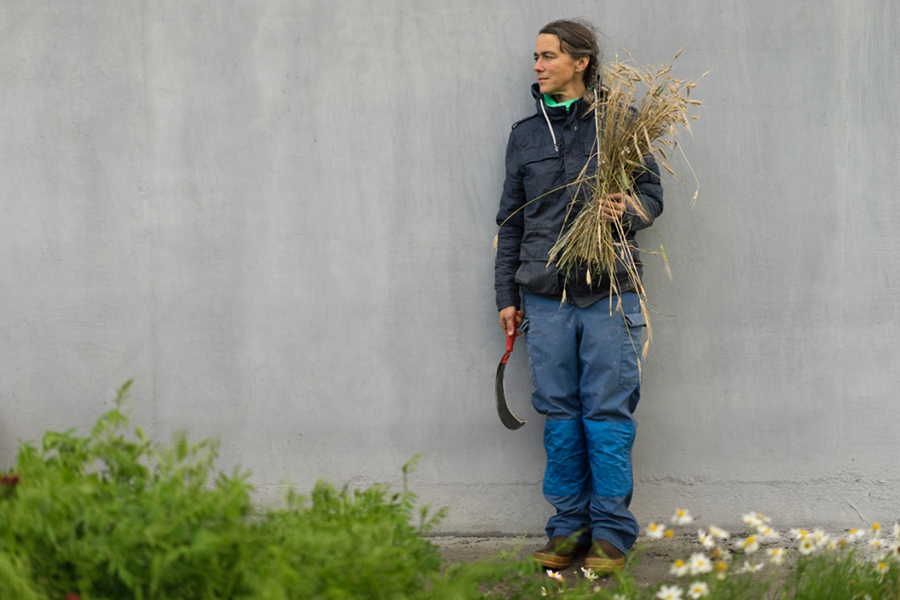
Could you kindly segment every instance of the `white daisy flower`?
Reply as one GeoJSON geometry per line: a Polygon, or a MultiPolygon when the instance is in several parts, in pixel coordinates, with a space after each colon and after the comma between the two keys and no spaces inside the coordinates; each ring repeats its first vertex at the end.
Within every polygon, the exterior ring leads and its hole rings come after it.
{"type": "Polygon", "coordinates": [[[711,558],[717,560],[726,561],[731,559],[731,554],[726,550],[717,547],[712,550],[711,554],[711,558]]]}
{"type": "Polygon", "coordinates": [[[753,573],[757,572],[763,568],[764,563],[758,563],[754,564],[749,562],[750,561],[745,561],[742,568],[739,572],[744,573],[753,573]]]}
{"type": "Polygon", "coordinates": [[[744,550],[747,555],[755,553],[759,548],[758,537],[755,535],[749,535],[747,538],[738,542],[738,547],[744,550]]]}
{"type": "Polygon", "coordinates": [[[670,569],[669,574],[673,575],[677,577],[681,577],[687,574],[689,570],[690,566],[684,561],[679,559],[675,561],[670,569]]]}
{"type": "Polygon", "coordinates": [[[542,586],[541,589],[541,595],[543,596],[547,596],[548,594],[548,592],[545,587],[542,586]]]}
{"type": "Polygon", "coordinates": [[[900,539],[900,522],[893,524],[893,536],[896,538],[900,539]]]}
{"type": "Polygon", "coordinates": [[[549,577],[554,579],[558,581],[558,582],[562,582],[564,581],[564,577],[559,572],[555,572],[551,570],[547,569],[546,573],[549,577]]]}
{"type": "Polygon", "coordinates": [[[799,541],[805,539],[809,534],[806,529],[799,528],[799,529],[795,528],[790,530],[790,534],[794,539],[799,541]]]}
{"type": "Polygon", "coordinates": [[[879,522],[874,522],[870,527],[871,532],[875,536],[880,536],[882,528],[879,522]]]}
{"type": "Polygon", "coordinates": [[[885,543],[883,539],[879,537],[875,537],[870,540],[869,541],[868,543],[875,548],[881,548],[885,546],[885,543]]]}
{"type": "Polygon", "coordinates": [[[855,528],[851,528],[846,536],[847,542],[854,542],[862,538],[866,535],[865,531],[855,528]]]}
{"type": "Polygon", "coordinates": [[[742,520],[748,525],[752,527],[756,527],[762,525],[770,520],[769,518],[764,515],[760,513],[755,512],[751,512],[743,515],[742,520]]]}
{"type": "Polygon", "coordinates": [[[696,600],[703,597],[707,596],[709,593],[709,588],[707,583],[703,582],[694,582],[689,586],[688,590],[688,594],[692,599],[696,600]]]}
{"type": "Polygon", "coordinates": [[[713,548],[715,545],[715,541],[714,537],[701,528],[698,532],[698,538],[703,547],[709,549],[713,548]]]}
{"type": "Polygon", "coordinates": [[[709,534],[719,539],[727,539],[731,536],[728,532],[712,524],[709,528],[709,534]]]}
{"type": "Polygon", "coordinates": [[[712,570],[713,566],[710,560],[702,553],[694,553],[690,558],[690,569],[691,575],[695,575],[708,573],[712,570]]]}
{"type": "Polygon", "coordinates": [[[827,545],[830,539],[828,535],[824,533],[824,531],[820,529],[815,529],[813,532],[813,539],[817,547],[817,548],[821,549],[827,545]]]}
{"type": "Polygon", "coordinates": [[[687,509],[678,509],[673,517],[672,516],[671,522],[676,525],[687,525],[693,522],[693,518],[687,509]]]}
{"type": "Polygon", "coordinates": [[[719,581],[726,579],[726,572],[728,568],[728,564],[724,561],[720,560],[715,565],[715,569],[717,573],[716,577],[719,581]]]}
{"type": "Polygon", "coordinates": [[[781,565],[783,562],[786,553],[784,549],[779,547],[771,548],[766,551],[769,556],[769,561],[776,565],[781,565]]]}
{"type": "Polygon", "coordinates": [[[761,525],[757,527],[757,533],[761,536],[768,539],[776,539],[780,537],[780,534],[776,531],[769,525],[761,525]]]}
{"type": "Polygon", "coordinates": [[[646,534],[649,538],[654,539],[661,539],[664,535],[665,529],[665,525],[654,523],[650,523],[645,529],[646,534]]]}
{"type": "Polygon", "coordinates": [[[676,586],[667,586],[663,585],[660,589],[655,596],[661,600],[681,600],[683,592],[680,587],[676,586]]]}
{"type": "Polygon", "coordinates": [[[816,545],[813,539],[807,536],[801,540],[798,547],[799,551],[802,555],[809,555],[816,551],[816,545]]]}
{"type": "Polygon", "coordinates": [[[581,571],[583,572],[585,578],[589,580],[589,581],[593,581],[599,577],[594,573],[594,571],[593,570],[589,568],[581,567],[581,571]]]}
{"type": "Polygon", "coordinates": [[[882,559],[876,566],[876,570],[882,578],[887,572],[889,568],[888,563],[882,559]]]}

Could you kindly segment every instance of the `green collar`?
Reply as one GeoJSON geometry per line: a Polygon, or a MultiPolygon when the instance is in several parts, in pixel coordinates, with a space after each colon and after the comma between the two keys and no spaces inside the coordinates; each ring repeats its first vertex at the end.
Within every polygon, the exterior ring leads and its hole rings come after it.
{"type": "Polygon", "coordinates": [[[577,98],[563,102],[557,103],[551,96],[544,94],[543,97],[545,104],[549,107],[553,107],[560,106],[565,108],[568,113],[570,107],[574,102],[578,100],[577,98]]]}

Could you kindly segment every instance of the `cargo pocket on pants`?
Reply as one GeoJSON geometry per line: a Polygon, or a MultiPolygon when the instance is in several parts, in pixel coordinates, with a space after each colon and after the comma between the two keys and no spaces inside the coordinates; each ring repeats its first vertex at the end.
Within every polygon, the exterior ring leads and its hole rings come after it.
{"type": "Polygon", "coordinates": [[[643,346],[643,329],[646,325],[646,321],[642,312],[624,314],[625,326],[623,330],[623,338],[620,376],[619,378],[620,386],[626,387],[639,385],[641,381],[641,358],[643,346]]]}

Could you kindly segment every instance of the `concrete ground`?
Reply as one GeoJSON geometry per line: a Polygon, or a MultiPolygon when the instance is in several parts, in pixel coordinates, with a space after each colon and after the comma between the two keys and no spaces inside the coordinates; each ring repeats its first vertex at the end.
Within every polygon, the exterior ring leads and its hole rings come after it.
{"type": "MultiPolygon", "coordinates": [[[[518,537],[485,537],[437,536],[431,540],[441,548],[444,560],[449,563],[470,562],[508,552],[518,558],[525,558],[545,544],[547,539],[542,536],[518,537]]],[[[630,568],[636,580],[642,585],[653,585],[666,577],[673,562],[679,558],[684,559],[697,550],[697,545],[691,536],[680,536],[662,543],[649,544],[638,554],[637,559],[630,568]]],[[[570,567],[561,573],[571,583],[575,582],[576,575],[580,577],[584,559],[580,557],[575,559],[570,567]]]]}

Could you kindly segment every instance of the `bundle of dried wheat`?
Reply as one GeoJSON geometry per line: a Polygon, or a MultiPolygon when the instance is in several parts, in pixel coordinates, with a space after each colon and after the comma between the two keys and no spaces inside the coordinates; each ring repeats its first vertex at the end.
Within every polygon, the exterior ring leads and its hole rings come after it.
{"type": "Polygon", "coordinates": [[[572,219],[571,226],[565,228],[550,253],[550,259],[563,273],[571,273],[586,268],[588,281],[607,275],[612,287],[611,299],[618,296],[619,291],[632,289],[640,293],[642,310],[647,318],[646,299],[632,252],[627,248],[627,224],[622,218],[604,219],[601,204],[602,200],[621,192],[626,205],[626,211],[646,221],[650,219],[639,199],[632,195],[634,178],[646,170],[643,157],[651,154],[673,177],[678,178],[668,164],[669,153],[678,147],[675,137],[679,125],[689,131],[689,120],[697,117],[688,115],[688,108],[702,103],[689,97],[696,82],[674,78],[671,74],[672,65],[637,68],[625,61],[620,62],[617,55],[616,61],[603,66],[601,77],[602,93],[596,95],[592,109],[596,111],[597,136],[590,158],[577,179],[569,184],[578,188],[566,220],[572,219]],[[616,281],[617,263],[624,265],[629,281],[616,281]]]}

